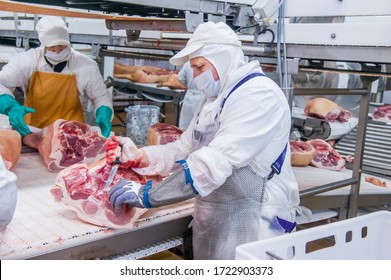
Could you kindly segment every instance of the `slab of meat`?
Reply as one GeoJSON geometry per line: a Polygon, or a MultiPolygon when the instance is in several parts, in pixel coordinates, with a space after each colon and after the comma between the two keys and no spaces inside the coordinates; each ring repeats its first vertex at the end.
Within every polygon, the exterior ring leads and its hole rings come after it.
{"type": "Polygon", "coordinates": [[[0,154],[2,157],[4,161],[5,165],[8,170],[11,170],[15,165],[19,157],[21,152],[22,144],[21,136],[17,131],[4,129],[0,129],[0,154]]]}
{"type": "Polygon", "coordinates": [[[313,139],[306,142],[310,144],[317,150],[311,162],[313,166],[320,168],[332,170],[342,170],[345,166],[345,160],[341,156],[330,144],[325,141],[321,139],[313,139]]]}
{"type": "Polygon", "coordinates": [[[77,163],[91,164],[105,157],[105,142],[108,140],[102,136],[99,130],[84,123],[73,121],[68,121],[60,119],[56,121],[51,125],[44,128],[38,133],[31,133],[23,138],[23,143],[38,150],[50,172],[58,172],[63,169],[77,163]]]}
{"type": "Polygon", "coordinates": [[[302,141],[290,141],[291,159],[291,165],[294,166],[306,166],[310,164],[316,152],[315,148],[310,144],[306,142],[302,141]]]}
{"type": "Polygon", "coordinates": [[[176,141],[184,131],[181,130],[177,127],[173,125],[164,123],[156,123],[148,128],[147,133],[147,144],[148,146],[153,145],[165,144],[176,141]]]}
{"type": "Polygon", "coordinates": [[[132,228],[137,220],[147,209],[131,208],[124,205],[118,214],[108,201],[108,192],[121,177],[145,185],[147,178],[136,173],[130,169],[119,169],[110,185],[105,189],[106,183],[113,165],[107,165],[105,158],[94,165],[89,167],[84,164],[76,164],[59,172],[56,179],[55,186],[50,190],[56,201],[60,202],[68,208],[76,212],[79,218],[83,221],[101,226],[112,228],[132,228]]]}
{"type": "Polygon", "coordinates": [[[375,108],[372,115],[373,119],[380,121],[391,122],[391,104],[387,104],[379,107],[375,108]]]}
{"type": "Polygon", "coordinates": [[[157,83],[163,81],[167,79],[170,74],[176,74],[180,71],[176,70],[170,70],[162,68],[155,67],[149,66],[129,66],[117,63],[114,63],[114,77],[119,78],[124,78],[134,82],[145,83],[157,83]],[[165,76],[164,80],[162,80],[158,77],[165,76]]]}
{"type": "Polygon", "coordinates": [[[352,114],[348,111],[344,109],[334,102],[325,98],[313,98],[307,102],[306,106],[303,111],[309,116],[324,119],[327,121],[331,122],[335,121],[346,122],[352,117],[352,114]]]}

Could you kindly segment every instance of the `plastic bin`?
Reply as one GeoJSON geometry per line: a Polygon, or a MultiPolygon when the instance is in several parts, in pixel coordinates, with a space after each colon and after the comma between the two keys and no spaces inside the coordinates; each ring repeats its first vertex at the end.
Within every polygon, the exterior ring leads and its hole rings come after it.
{"type": "Polygon", "coordinates": [[[136,145],[146,145],[147,134],[147,130],[150,126],[159,122],[160,108],[156,106],[152,105],[133,105],[124,109],[127,113],[126,120],[126,136],[132,139],[136,145]]]}
{"type": "Polygon", "coordinates": [[[281,259],[304,260],[391,260],[391,212],[387,211],[379,211],[357,217],[291,233],[289,234],[244,244],[236,247],[236,259],[241,260],[262,260],[281,259]]]}

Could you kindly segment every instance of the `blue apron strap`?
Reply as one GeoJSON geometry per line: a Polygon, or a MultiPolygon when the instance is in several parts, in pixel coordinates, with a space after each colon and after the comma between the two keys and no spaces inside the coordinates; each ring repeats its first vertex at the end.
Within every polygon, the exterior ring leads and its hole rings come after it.
{"type": "Polygon", "coordinates": [[[265,76],[265,74],[257,72],[258,73],[253,73],[248,75],[238,82],[232,89],[229,93],[223,100],[221,106],[221,108],[220,113],[223,108],[225,104],[226,101],[233,92],[243,84],[249,80],[255,77],[260,76],[265,76]]]}
{"type": "Polygon", "coordinates": [[[274,175],[275,174],[280,174],[285,157],[288,145],[287,143],[285,147],[285,148],[279,156],[271,166],[272,171],[271,172],[268,176],[267,179],[270,180],[274,175]]]}
{"type": "Polygon", "coordinates": [[[277,218],[278,223],[279,221],[280,226],[284,228],[286,234],[287,233],[291,233],[296,226],[298,224],[295,222],[291,222],[284,219],[280,218],[277,216],[276,216],[277,218]]]}

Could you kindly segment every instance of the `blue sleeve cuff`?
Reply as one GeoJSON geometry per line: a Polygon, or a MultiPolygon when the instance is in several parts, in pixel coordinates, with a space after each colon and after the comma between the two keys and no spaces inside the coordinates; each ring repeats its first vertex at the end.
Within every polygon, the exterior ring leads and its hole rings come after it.
{"type": "Polygon", "coordinates": [[[178,160],[177,163],[181,164],[184,170],[185,176],[186,184],[190,184],[190,185],[192,188],[194,193],[197,195],[199,194],[197,190],[195,188],[193,182],[194,184],[194,182],[191,176],[190,170],[186,161],[187,160],[178,160]]]}

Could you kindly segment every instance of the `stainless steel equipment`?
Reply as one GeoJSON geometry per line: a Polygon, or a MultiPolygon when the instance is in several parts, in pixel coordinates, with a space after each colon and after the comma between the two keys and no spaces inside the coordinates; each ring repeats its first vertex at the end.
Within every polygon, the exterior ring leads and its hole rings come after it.
{"type": "MultiPolygon", "coordinates": [[[[362,169],[364,171],[391,176],[391,152],[390,148],[391,134],[391,124],[372,120],[368,122],[367,127],[366,136],[364,142],[363,164],[362,169]]],[[[348,134],[335,144],[335,148],[343,157],[353,156],[356,148],[357,128],[355,128],[348,134]]],[[[351,164],[347,163],[347,167],[351,169],[351,164]]]]}

